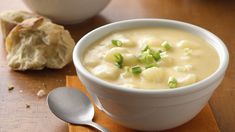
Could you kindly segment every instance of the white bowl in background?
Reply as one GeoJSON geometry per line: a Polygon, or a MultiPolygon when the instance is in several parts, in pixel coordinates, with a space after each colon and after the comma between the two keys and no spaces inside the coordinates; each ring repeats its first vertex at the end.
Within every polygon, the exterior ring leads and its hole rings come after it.
{"type": "Polygon", "coordinates": [[[26,5],[29,8],[33,11],[39,14],[47,17],[58,23],[65,24],[73,24],[81,22],[97,14],[108,4],[110,0],[23,0],[23,1],[26,5]]]}
{"type": "Polygon", "coordinates": [[[73,61],[75,65],[78,77],[92,96],[97,106],[107,114],[114,120],[124,126],[135,129],[142,130],[163,130],[173,128],[183,124],[197,115],[207,103],[214,91],[222,81],[229,62],[229,55],[226,47],[222,41],[217,36],[206,30],[197,26],[182,22],[172,20],[160,19],[136,19],[132,20],[129,20],[112,23],[98,28],[90,32],[80,39],[73,51],[73,61]],[[174,89],[153,90],[135,89],[126,88],[122,86],[115,85],[100,79],[88,72],[82,63],[83,55],[88,46],[112,32],[125,29],[138,28],[141,27],[167,27],[180,29],[192,33],[201,37],[210,43],[215,49],[219,55],[220,63],[218,69],[211,75],[205,79],[194,84],[174,89]]]}

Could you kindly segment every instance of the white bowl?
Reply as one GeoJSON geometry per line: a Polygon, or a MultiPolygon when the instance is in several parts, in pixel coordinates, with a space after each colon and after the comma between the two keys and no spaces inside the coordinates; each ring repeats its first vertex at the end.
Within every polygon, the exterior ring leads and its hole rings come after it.
{"type": "Polygon", "coordinates": [[[73,24],[81,22],[95,15],[101,11],[109,2],[111,0],[23,0],[23,1],[26,5],[28,7],[33,11],[44,16],[46,16],[56,22],[63,24],[73,24]]]}
{"type": "Polygon", "coordinates": [[[229,57],[227,49],[223,42],[220,39],[210,32],[197,26],[182,22],[162,19],[138,19],[134,20],[130,20],[113,23],[100,27],[86,34],[77,44],[73,52],[73,60],[79,77],[81,81],[92,96],[97,106],[113,119],[122,125],[131,128],[141,130],[163,130],[173,128],[183,124],[197,115],[207,103],[213,92],[221,82],[228,65],[229,57]],[[211,75],[205,79],[194,84],[174,89],[154,90],[144,90],[127,88],[109,83],[98,78],[88,72],[82,63],[82,59],[84,52],[89,45],[101,38],[114,31],[133,28],[138,28],[141,27],[166,27],[175,28],[189,32],[199,36],[210,42],[210,43],[216,50],[219,56],[220,62],[218,69],[211,75]]]}

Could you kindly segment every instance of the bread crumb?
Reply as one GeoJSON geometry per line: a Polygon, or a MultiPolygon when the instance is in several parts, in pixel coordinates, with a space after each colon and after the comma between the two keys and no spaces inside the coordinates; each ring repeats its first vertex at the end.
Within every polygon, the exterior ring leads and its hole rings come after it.
{"type": "Polygon", "coordinates": [[[12,91],[14,88],[14,86],[12,85],[8,85],[8,91],[12,91]]]}
{"type": "Polygon", "coordinates": [[[38,97],[42,97],[46,95],[46,94],[45,90],[42,89],[38,91],[37,94],[38,97]]]}
{"type": "Polygon", "coordinates": [[[28,104],[26,104],[26,108],[30,108],[30,105],[28,104]]]}

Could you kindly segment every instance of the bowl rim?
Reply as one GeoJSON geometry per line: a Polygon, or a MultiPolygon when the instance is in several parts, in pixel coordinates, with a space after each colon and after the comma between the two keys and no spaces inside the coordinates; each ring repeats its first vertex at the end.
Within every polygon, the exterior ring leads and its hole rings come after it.
{"type": "MultiPolygon", "coordinates": [[[[110,89],[122,92],[139,94],[144,94],[153,95],[157,94],[170,95],[175,95],[189,93],[198,91],[204,89],[209,85],[212,85],[215,81],[219,81],[220,77],[223,76],[228,66],[229,60],[229,54],[227,49],[225,45],[222,40],[215,35],[209,31],[198,26],[184,22],[174,20],[166,19],[144,18],[146,19],[132,19],[120,21],[104,25],[93,30],[88,33],[79,40],[75,46],[73,52],[73,62],[78,73],[84,76],[90,80],[100,85],[104,88],[106,89],[110,89]],[[85,40],[91,35],[100,30],[102,30],[106,28],[111,28],[118,25],[135,23],[136,22],[143,22],[155,22],[166,23],[172,25],[180,25],[184,27],[199,31],[200,33],[205,34],[205,33],[213,39],[218,44],[223,48],[219,51],[215,49],[218,55],[222,53],[225,56],[221,59],[220,55],[219,57],[220,59],[220,63],[216,71],[209,76],[204,79],[197,82],[193,84],[173,89],[148,89],[126,88],[122,86],[114,84],[111,83],[101,79],[90,73],[82,64],[81,57],[79,53],[81,45],[85,43],[82,42],[85,40]]],[[[106,33],[106,35],[116,30],[111,29],[109,33],[106,33]]],[[[98,40],[98,39],[94,41],[94,42],[98,40]]]]}

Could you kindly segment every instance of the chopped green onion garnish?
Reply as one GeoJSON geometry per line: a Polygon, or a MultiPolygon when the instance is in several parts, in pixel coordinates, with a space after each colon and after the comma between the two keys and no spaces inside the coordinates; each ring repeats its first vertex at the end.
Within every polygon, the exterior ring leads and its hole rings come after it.
{"type": "Polygon", "coordinates": [[[114,46],[121,47],[123,43],[119,40],[112,40],[112,43],[114,46]]]}
{"type": "Polygon", "coordinates": [[[161,57],[160,55],[161,51],[159,51],[155,52],[157,51],[152,51],[151,54],[157,62],[159,59],[160,61],[161,57]]]}
{"type": "Polygon", "coordinates": [[[123,60],[123,56],[119,53],[115,53],[117,54],[114,54],[115,61],[115,65],[119,68],[122,68],[123,60]]]}
{"type": "Polygon", "coordinates": [[[161,45],[166,51],[170,50],[172,48],[170,44],[166,41],[164,41],[161,45]]]}
{"type": "Polygon", "coordinates": [[[184,48],[184,51],[185,55],[189,56],[192,55],[192,49],[188,48],[184,48]]]}
{"type": "Polygon", "coordinates": [[[176,88],[177,87],[177,83],[178,83],[175,77],[169,77],[168,82],[168,86],[171,88],[176,88]]]}
{"type": "Polygon", "coordinates": [[[132,73],[136,75],[141,73],[142,71],[141,67],[137,66],[131,68],[132,73]]]}
{"type": "Polygon", "coordinates": [[[152,50],[149,45],[146,45],[144,49],[143,49],[141,54],[139,58],[139,59],[141,63],[145,63],[147,65],[155,63],[155,61],[159,61],[161,58],[160,53],[162,52],[161,50],[157,51],[152,50]]]}
{"type": "Polygon", "coordinates": [[[139,58],[140,62],[146,64],[150,64],[155,62],[155,60],[153,56],[151,55],[149,50],[143,52],[142,53],[139,58]]]}
{"type": "Polygon", "coordinates": [[[142,52],[149,50],[150,50],[150,46],[148,45],[147,45],[143,48],[142,52]]]}

